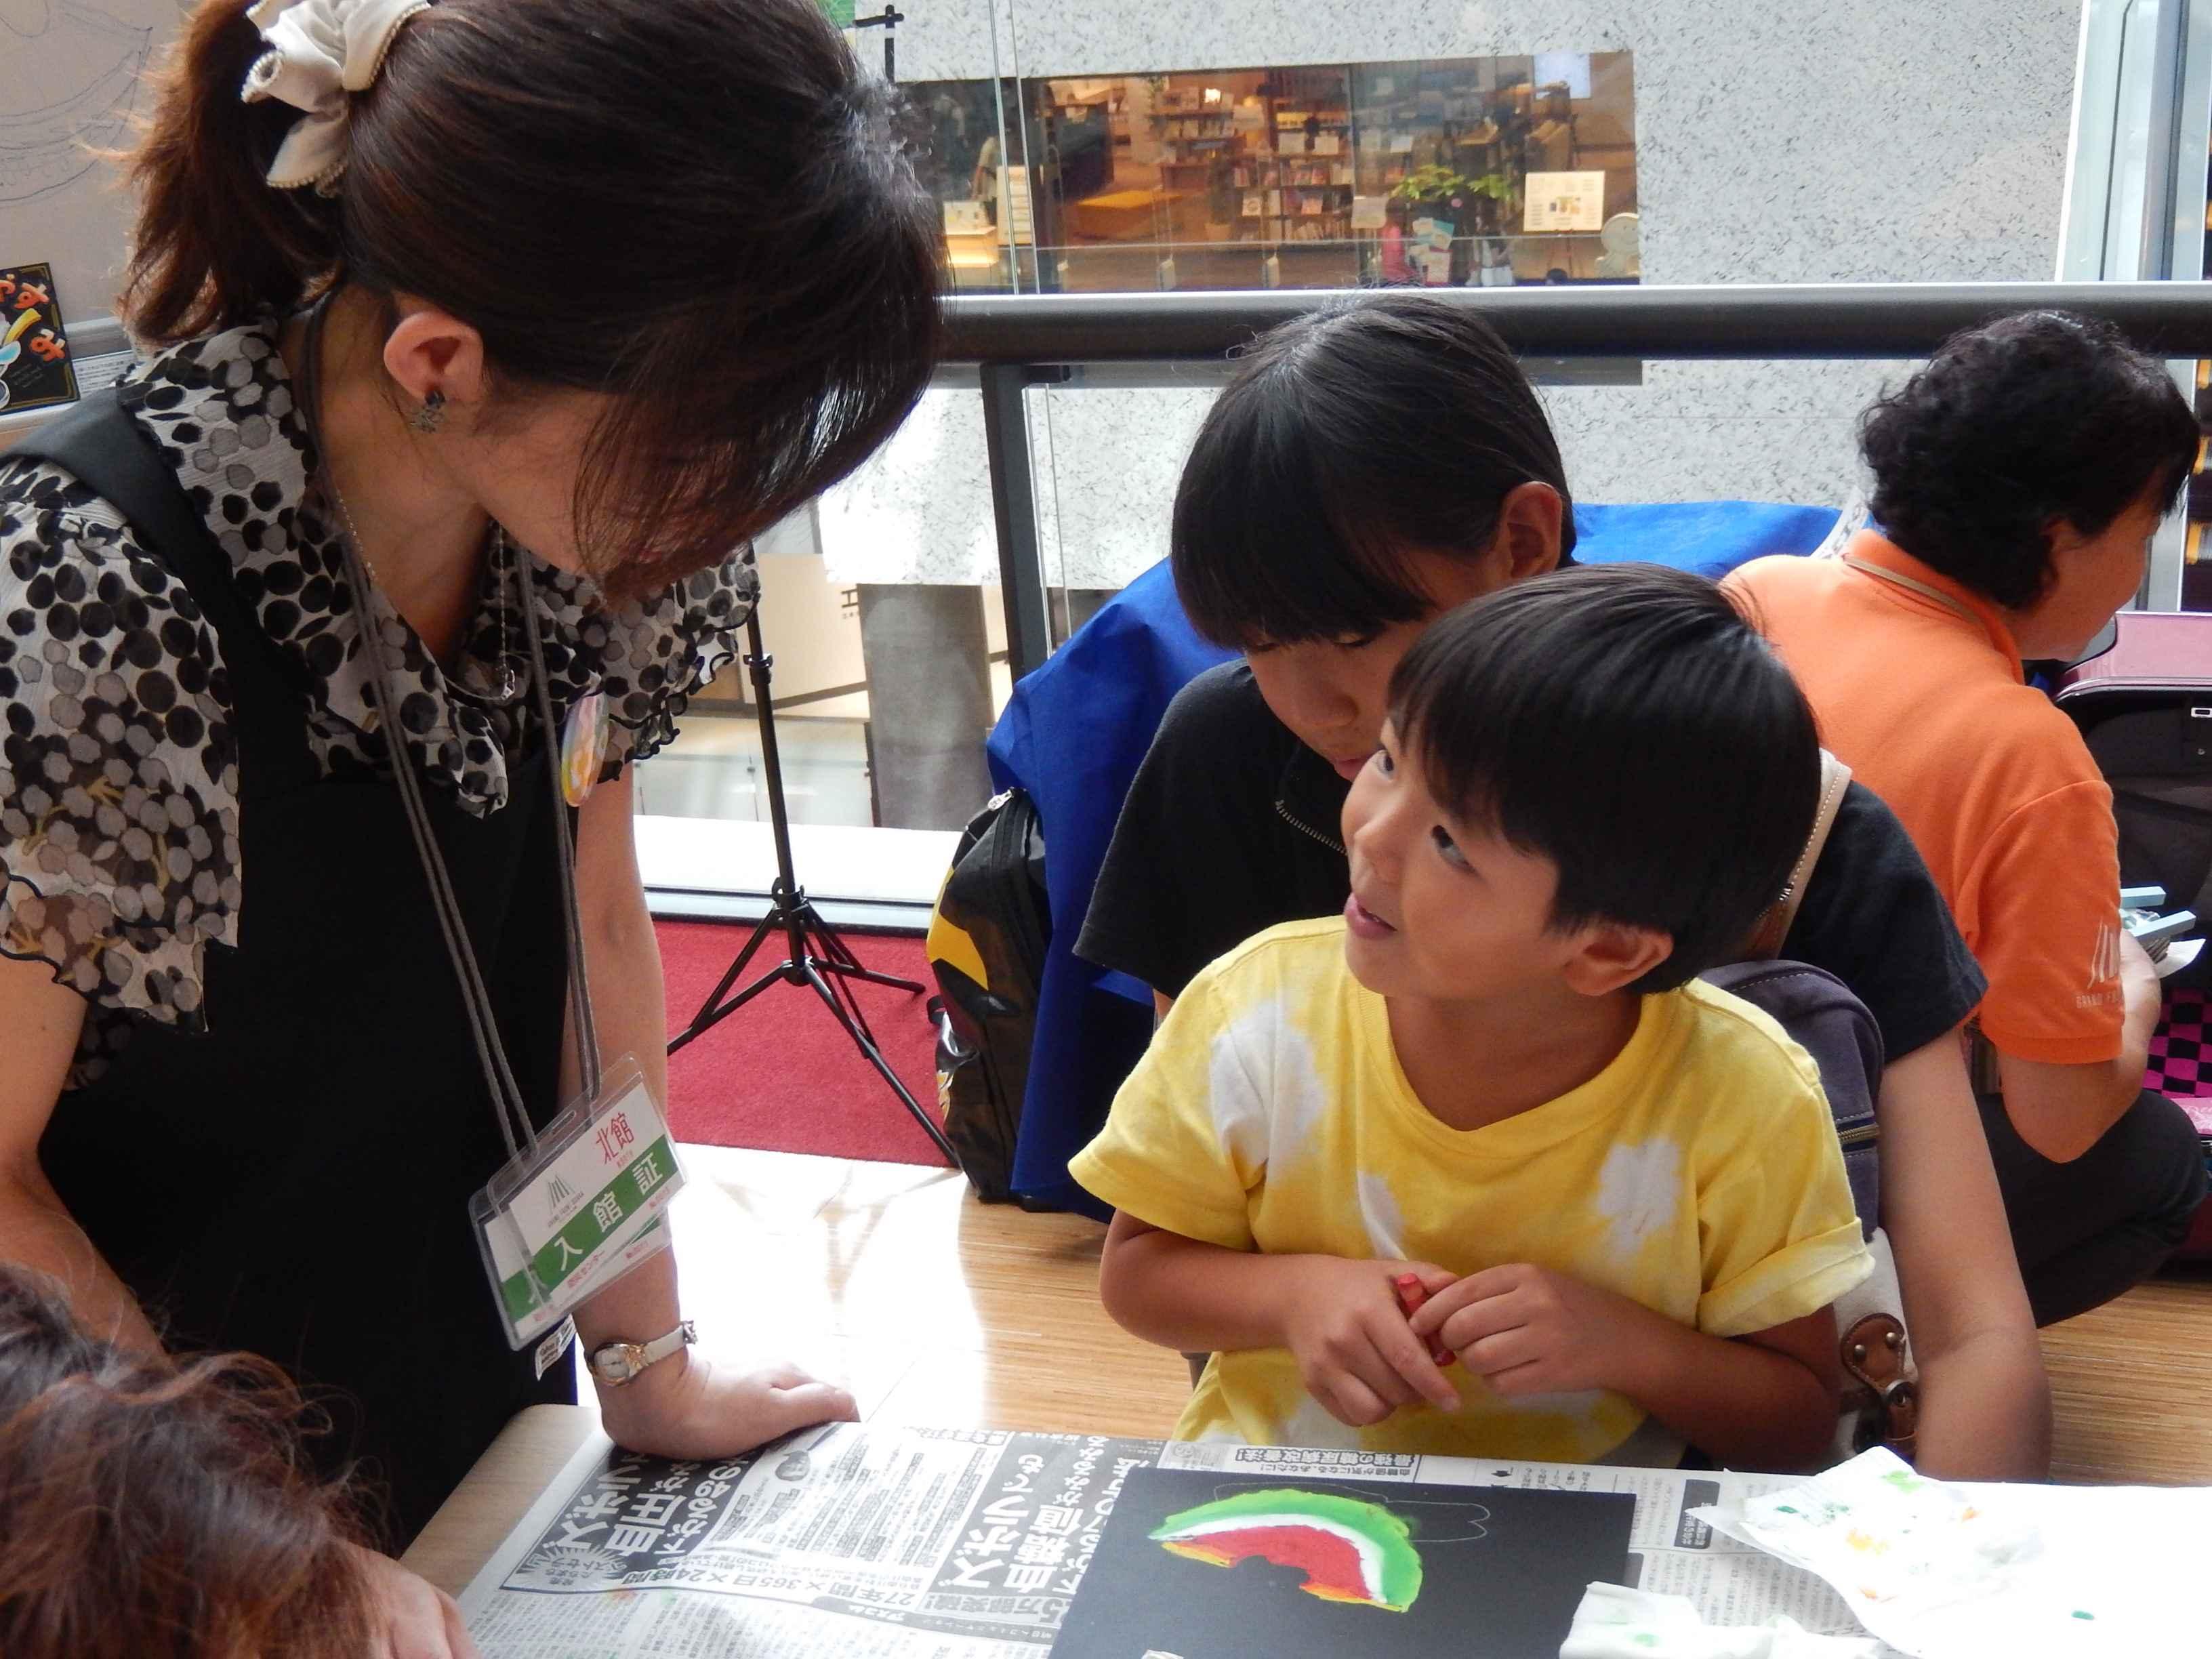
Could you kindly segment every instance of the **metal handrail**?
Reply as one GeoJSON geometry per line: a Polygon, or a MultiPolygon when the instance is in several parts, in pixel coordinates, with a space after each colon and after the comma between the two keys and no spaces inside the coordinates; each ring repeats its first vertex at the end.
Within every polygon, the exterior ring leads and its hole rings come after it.
{"type": "MultiPolygon", "coordinates": [[[[2109,319],[2137,347],[2166,358],[2212,358],[2212,283],[2165,281],[2132,283],[1539,287],[1419,290],[1482,313],[1519,353],[1549,357],[1778,359],[1924,358],[1952,333],[2011,313],[2055,307],[2109,319]]],[[[945,362],[978,367],[1012,670],[1018,678],[1041,664],[1051,649],[1050,609],[1036,526],[1035,489],[1023,393],[1079,364],[1219,362],[1267,329],[1348,295],[1340,289],[950,296],[943,302],[949,331],[945,362]]]]}
{"type": "MultiPolygon", "coordinates": [[[[2185,281],[2116,283],[1942,283],[1458,288],[1416,290],[1481,312],[1517,351],[1546,356],[1714,359],[1812,359],[1925,356],[1950,334],[2005,313],[2052,307],[2111,319],[2137,346],[2165,357],[2212,356],[2212,285],[2185,281]]],[[[1346,290],[1281,289],[1205,292],[949,296],[945,301],[948,363],[1041,367],[1077,363],[1191,361],[1218,357],[1287,319],[1346,297],[1346,290]]]]}

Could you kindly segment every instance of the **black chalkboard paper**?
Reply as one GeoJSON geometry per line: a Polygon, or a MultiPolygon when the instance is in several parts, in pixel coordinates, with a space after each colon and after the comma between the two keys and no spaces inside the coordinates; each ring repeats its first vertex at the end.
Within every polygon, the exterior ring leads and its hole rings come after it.
{"type": "Polygon", "coordinates": [[[1593,1580],[1630,1583],[1631,1494],[1291,1479],[1146,1468],[1131,1474],[1051,1651],[1051,1659],[1556,1659],[1585,1589],[1593,1580]]]}

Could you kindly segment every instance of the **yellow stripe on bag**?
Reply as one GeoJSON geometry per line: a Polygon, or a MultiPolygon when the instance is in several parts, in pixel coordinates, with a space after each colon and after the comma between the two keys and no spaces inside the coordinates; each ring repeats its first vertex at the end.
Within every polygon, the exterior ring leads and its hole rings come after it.
{"type": "Polygon", "coordinates": [[[989,991],[988,974],[981,956],[969,934],[939,912],[933,915],[926,940],[926,955],[961,972],[984,990],[989,991]]]}

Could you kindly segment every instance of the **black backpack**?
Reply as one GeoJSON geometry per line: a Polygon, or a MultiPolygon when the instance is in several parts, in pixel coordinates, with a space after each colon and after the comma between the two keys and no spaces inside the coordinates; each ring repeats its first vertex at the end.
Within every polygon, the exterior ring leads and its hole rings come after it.
{"type": "MultiPolygon", "coordinates": [[[[2212,915],[2212,616],[2198,613],[2125,612],[2116,617],[2112,645],[2062,674],[2053,700],[2075,723],[2113,794],[2122,885],[2163,887],[2166,908],[2194,910],[2200,919],[2212,915]]],[[[2212,985],[2212,951],[2167,979],[2166,988],[2212,985]]]]}
{"type": "Polygon", "coordinates": [[[1038,812],[1028,794],[1017,787],[992,799],[967,825],[932,916],[926,947],[940,994],[928,1005],[938,1030],[937,1067],[939,1101],[946,1133],[965,1176],[985,1202],[1009,1201],[1015,1146],[1028,1075],[1041,982],[1051,930],[1045,879],[1044,841],[1038,812]]]}

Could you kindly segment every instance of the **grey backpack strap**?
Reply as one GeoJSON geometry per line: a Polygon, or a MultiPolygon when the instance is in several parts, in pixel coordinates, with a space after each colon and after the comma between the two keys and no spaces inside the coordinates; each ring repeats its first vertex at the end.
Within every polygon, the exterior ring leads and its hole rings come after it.
{"type": "Polygon", "coordinates": [[[1747,961],[1719,967],[1700,976],[1705,982],[1747,1001],[1773,1019],[1811,1058],[1818,1072],[1841,1148],[1856,1212],[1869,1235],[1879,1221],[1879,1170],[1876,1107],[1886,1058],[1879,1029],[1866,1007],[1842,981],[1822,969],[1794,961],[1747,961]]]}
{"type": "Polygon", "coordinates": [[[1819,802],[1811,831],[1780,897],[1763,913],[1755,929],[1739,951],[1739,959],[1751,962],[1778,957],[1803,899],[1804,891],[1826,841],[1851,776],[1850,768],[1825,749],[1820,751],[1821,777],[1819,802]]]}
{"type": "Polygon", "coordinates": [[[1808,1054],[1816,1067],[1840,1149],[1855,1211],[1877,1264],[1876,1275],[1837,1302],[1840,1363],[1849,1376],[1834,1455],[1840,1461],[1879,1441],[1909,1456],[1917,1421],[1917,1394],[1893,1255],[1879,1226],[1881,1199],[1878,1101],[1885,1056],[1880,1032],[1869,1012],[1841,981],[1821,969],[1789,961],[1743,962],[1713,969],[1702,979],[1765,1012],[1808,1054]]]}

